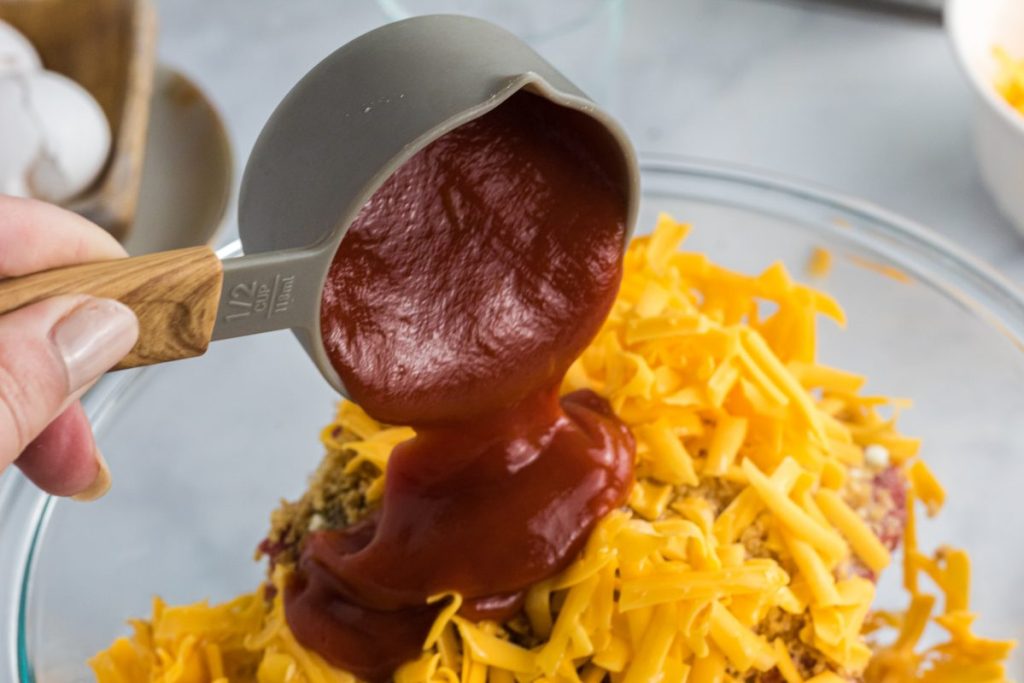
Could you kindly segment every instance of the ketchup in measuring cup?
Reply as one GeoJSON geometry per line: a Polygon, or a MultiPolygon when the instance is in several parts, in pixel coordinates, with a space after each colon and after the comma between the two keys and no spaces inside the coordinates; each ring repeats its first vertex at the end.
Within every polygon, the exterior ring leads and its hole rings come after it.
{"type": "Polygon", "coordinates": [[[625,501],[633,479],[634,439],[603,399],[586,390],[559,397],[560,383],[568,367],[594,337],[612,305],[621,279],[628,207],[614,145],[603,128],[588,116],[522,91],[493,110],[449,132],[414,155],[377,190],[346,233],[332,265],[322,297],[321,322],[325,347],[350,396],[378,421],[413,426],[417,436],[396,447],[389,460],[381,505],[369,518],[350,528],[310,533],[285,596],[285,615],[295,638],[333,664],[365,680],[385,680],[402,663],[417,656],[440,607],[426,604],[429,597],[451,591],[463,595],[462,615],[475,619],[506,619],[520,610],[527,587],[564,569],[580,551],[597,521],[625,501]]]}

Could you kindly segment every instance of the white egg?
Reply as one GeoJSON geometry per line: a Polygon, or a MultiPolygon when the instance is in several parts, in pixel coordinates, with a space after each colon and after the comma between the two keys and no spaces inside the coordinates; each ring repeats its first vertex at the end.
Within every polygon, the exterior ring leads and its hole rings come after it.
{"type": "Polygon", "coordinates": [[[57,73],[46,71],[10,73],[0,78],[0,188],[7,193],[34,197],[57,203],[71,199],[89,187],[103,168],[110,150],[111,136],[109,125],[100,107],[90,94],[75,82],[57,73]]]}
{"type": "Polygon", "coordinates": [[[108,122],[100,106],[88,92],[74,81],[54,72],[42,71],[27,75],[26,79],[29,85],[29,101],[41,130],[43,153],[30,178],[33,195],[54,202],[62,202],[75,196],[88,187],[96,178],[105,165],[111,146],[111,133],[108,122]]]}
{"type": "Polygon", "coordinates": [[[39,156],[42,143],[40,131],[30,111],[26,105],[27,95],[27,85],[20,79],[9,76],[0,76],[0,193],[18,196],[32,196],[29,186],[29,173],[39,156]]]}
{"type": "Polygon", "coordinates": [[[27,38],[9,24],[0,20],[0,75],[12,72],[32,71],[41,69],[41,61],[35,49],[27,38]]]}

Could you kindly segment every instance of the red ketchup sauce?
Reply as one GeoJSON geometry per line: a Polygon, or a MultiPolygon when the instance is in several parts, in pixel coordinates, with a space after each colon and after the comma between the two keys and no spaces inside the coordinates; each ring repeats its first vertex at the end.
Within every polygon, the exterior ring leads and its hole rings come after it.
{"type": "Polygon", "coordinates": [[[416,437],[398,446],[390,457],[381,506],[370,518],[351,528],[310,533],[285,596],[286,620],[297,639],[335,665],[371,682],[388,678],[401,663],[417,656],[439,607],[425,604],[429,596],[454,590],[465,598],[461,613],[473,619],[510,617],[520,609],[526,588],[571,564],[599,519],[625,502],[633,477],[634,439],[603,399],[589,391],[557,396],[564,372],[595,335],[611,307],[619,285],[626,234],[627,201],[618,178],[622,164],[607,133],[588,117],[528,93],[518,93],[494,110],[445,134],[404,163],[368,201],[344,238],[331,267],[322,297],[321,322],[324,344],[351,397],[378,421],[414,426],[416,437]]]}

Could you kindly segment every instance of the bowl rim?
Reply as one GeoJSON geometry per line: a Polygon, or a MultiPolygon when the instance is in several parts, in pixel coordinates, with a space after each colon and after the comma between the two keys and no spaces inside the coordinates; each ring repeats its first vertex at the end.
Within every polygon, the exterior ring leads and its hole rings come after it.
{"type": "MultiPolygon", "coordinates": [[[[875,225],[875,233],[868,236],[894,238],[899,248],[917,256],[935,260],[934,264],[945,277],[968,289],[967,303],[994,330],[1010,337],[1024,354],[1024,293],[993,268],[946,238],[917,223],[862,200],[801,180],[747,166],[666,154],[640,153],[641,175],[662,174],[709,180],[775,193],[837,210],[875,225]]],[[[0,633],[11,633],[0,638],[0,679],[6,671],[13,675],[12,681],[32,683],[36,680],[28,654],[26,633],[27,611],[39,544],[45,533],[56,498],[36,489],[17,471],[0,476],[0,539],[5,545],[5,552],[0,553],[0,585],[12,585],[14,590],[0,590],[0,633]]],[[[103,377],[83,400],[88,416],[99,433],[121,402],[146,386],[145,380],[151,369],[141,368],[103,377]]],[[[219,257],[226,258],[241,254],[240,242],[236,240],[216,250],[219,257]]],[[[942,296],[953,297],[948,291],[941,291],[942,296]]]]}
{"type": "Polygon", "coordinates": [[[651,173],[668,173],[743,184],[757,189],[780,193],[845,212],[883,228],[883,232],[903,243],[904,248],[935,259],[935,263],[945,276],[966,279],[976,290],[975,294],[986,294],[985,308],[998,307],[1017,322],[1014,332],[1024,349],[1024,290],[987,261],[973,254],[956,242],[921,223],[884,208],[877,204],[805,179],[751,165],[673,154],[639,151],[639,157],[642,179],[651,173]]]}
{"type": "Polygon", "coordinates": [[[974,90],[986,104],[989,109],[994,111],[1016,131],[1024,137],[1024,116],[1017,112],[1001,97],[996,92],[992,84],[983,82],[979,74],[971,67],[963,46],[963,16],[970,11],[970,5],[978,2],[978,0],[947,0],[943,10],[943,23],[957,63],[974,90]]]}

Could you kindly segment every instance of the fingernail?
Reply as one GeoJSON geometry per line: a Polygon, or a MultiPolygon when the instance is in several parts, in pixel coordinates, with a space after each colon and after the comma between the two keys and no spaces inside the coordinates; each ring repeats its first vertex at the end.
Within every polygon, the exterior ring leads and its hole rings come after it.
{"type": "Polygon", "coordinates": [[[133,312],[121,303],[110,299],[91,298],[87,300],[58,322],[51,332],[51,337],[64,362],[68,377],[69,393],[78,390],[108,370],[130,351],[137,337],[138,324],[133,312]]]}
{"type": "Polygon", "coordinates": [[[112,481],[109,468],[104,457],[100,451],[96,448],[95,455],[97,463],[97,473],[92,483],[84,490],[72,496],[73,500],[81,502],[87,502],[96,500],[102,497],[109,491],[112,481]]]}

